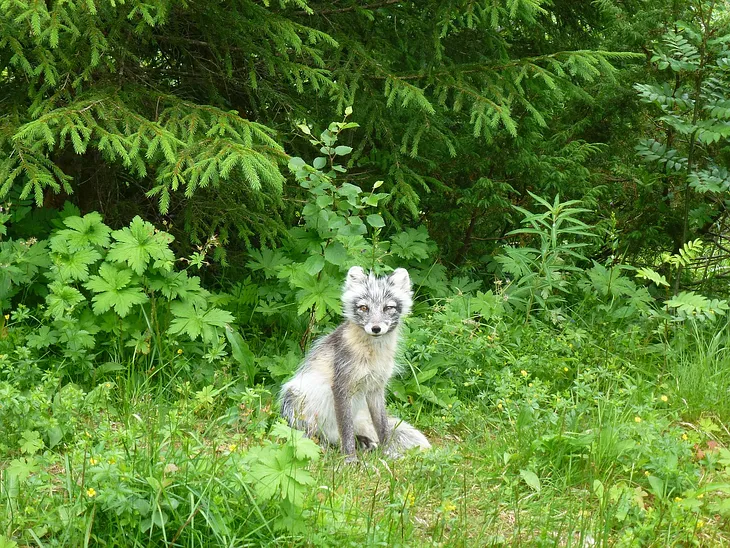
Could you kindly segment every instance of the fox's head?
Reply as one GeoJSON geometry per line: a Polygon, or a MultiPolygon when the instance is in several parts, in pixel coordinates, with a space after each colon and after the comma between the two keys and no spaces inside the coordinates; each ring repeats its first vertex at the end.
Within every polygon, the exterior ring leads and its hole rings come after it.
{"type": "Polygon", "coordinates": [[[410,312],[412,304],[411,282],[408,272],[402,268],[398,268],[389,275],[384,277],[376,277],[373,273],[367,274],[359,265],[349,269],[347,276],[342,297],[343,315],[350,321],[362,327],[368,335],[381,336],[391,331],[398,325],[400,318],[410,312]]]}

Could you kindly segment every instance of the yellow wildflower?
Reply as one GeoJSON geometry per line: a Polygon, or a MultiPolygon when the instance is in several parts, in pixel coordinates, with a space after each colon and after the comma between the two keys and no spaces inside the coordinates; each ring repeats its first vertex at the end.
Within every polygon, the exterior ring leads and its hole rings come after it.
{"type": "Polygon", "coordinates": [[[663,395],[660,397],[661,401],[666,402],[668,401],[668,396],[664,395],[663,395]]]}
{"type": "Polygon", "coordinates": [[[521,370],[520,374],[524,377],[528,376],[528,372],[525,370],[521,370]]]}
{"type": "Polygon", "coordinates": [[[634,420],[636,423],[640,423],[642,420],[639,416],[636,416],[635,415],[634,420]]]}
{"type": "Polygon", "coordinates": [[[88,497],[92,498],[96,496],[97,494],[97,493],[94,488],[88,488],[86,492],[88,497]]]}

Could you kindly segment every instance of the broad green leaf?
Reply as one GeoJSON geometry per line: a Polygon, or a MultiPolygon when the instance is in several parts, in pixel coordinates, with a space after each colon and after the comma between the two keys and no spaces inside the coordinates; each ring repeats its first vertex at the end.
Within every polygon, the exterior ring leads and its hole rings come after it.
{"type": "Polygon", "coordinates": [[[292,262],[285,254],[278,250],[272,250],[262,246],[261,250],[251,250],[250,255],[252,259],[246,263],[247,267],[254,271],[262,271],[266,278],[275,278],[281,269],[292,262]]]}
{"type": "Polygon", "coordinates": [[[64,435],[63,430],[58,426],[52,426],[47,432],[49,440],[49,444],[48,445],[51,450],[62,441],[64,435]]]}
{"type": "Polygon", "coordinates": [[[541,483],[539,477],[533,472],[525,469],[519,471],[520,475],[525,482],[530,488],[539,493],[541,490],[541,483]]]}
{"type": "Polygon", "coordinates": [[[301,460],[305,459],[313,461],[317,461],[321,457],[322,451],[321,447],[316,443],[305,435],[302,431],[294,429],[280,422],[278,422],[273,425],[270,433],[271,437],[285,439],[295,450],[294,457],[301,460]]]}
{"type": "Polygon", "coordinates": [[[12,460],[5,470],[9,477],[21,482],[24,482],[32,474],[37,473],[41,468],[34,457],[30,456],[29,457],[12,460]]]}
{"type": "Polygon", "coordinates": [[[92,212],[82,217],[76,216],[67,217],[62,221],[69,229],[57,231],[56,235],[62,237],[67,241],[70,251],[77,251],[86,248],[91,245],[106,247],[109,245],[111,229],[103,223],[101,215],[96,212],[92,212]]]}
{"type": "Polygon", "coordinates": [[[26,342],[27,346],[38,349],[46,348],[54,344],[58,341],[58,332],[52,329],[47,325],[43,325],[37,330],[27,335],[26,342]]]}
{"type": "Polygon", "coordinates": [[[171,311],[175,317],[172,321],[167,333],[174,334],[184,333],[193,340],[200,337],[206,342],[211,342],[217,338],[217,328],[224,329],[227,323],[232,323],[235,318],[228,312],[218,308],[205,309],[197,306],[189,302],[176,302],[171,305],[171,311]]]}
{"type": "Polygon", "coordinates": [[[20,447],[20,451],[25,454],[34,454],[36,453],[45,447],[45,443],[41,438],[39,432],[26,430],[21,434],[22,440],[20,447]]]}
{"type": "Polygon", "coordinates": [[[353,148],[348,146],[342,145],[335,147],[334,151],[336,155],[341,156],[346,155],[352,152],[353,148]]]}
{"type": "Polygon", "coordinates": [[[73,280],[84,281],[88,279],[89,273],[89,267],[102,258],[100,253],[96,250],[88,246],[74,249],[70,246],[66,238],[59,233],[50,240],[51,250],[51,258],[53,262],[53,270],[61,280],[73,280]]]}
{"type": "Polygon", "coordinates": [[[382,217],[378,214],[369,214],[366,219],[368,223],[371,227],[377,228],[381,228],[385,226],[385,223],[382,217]]]}
{"type": "Polygon", "coordinates": [[[305,166],[306,166],[306,163],[302,158],[298,157],[291,157],[288,164],[289,169],[293,172],[295,172],[305,166]]]}
{"type": "Polygon", "coordinates": [[[657,497],[662,498],[665,496],[665,485],[664,481],[660,478],[653,475],[648,475],[648,481],[654,493],[657,497]]]}
{"type": "Polygon", "coordinates": [[[333,242],[325,248],[324,255],[325,260],[331,264],[338,266],[342,266],[347,261],[348,257],[347,251],[342,243],[336,241],[333,242]]]}
{"type": "Polygon", "coordinates": [[[46,296],[47,310],[47,314],[55,318],[59,318],[72,310],[77,305],[85,301],[85,297],[76,289],[61,282],[54,282],[49,285],[50,293],[46,296]]]}
{"type": "Polygon", "coordinates": [[[153,290],[161,292],[168,300],[178,299],[191,302],[198,306],[204,307],[210,294],[207,290],[203,289],[200,284],[200,278],[196,276],[189,277],[185,271],[178,272],[162,272],[156,275],[150,276],[149,285],[153,290]]]}
{"type": "Polygon", "coordinates": [[[95,293],[92,299],[94,312],[99,315],[113,308],[116,313],[122,317],[126,316],[133,306],[145,303],[148,298],[141,287],[137,286],[132,283],[133,272],[128,269],[119,269],[115,266],[108,263],[103,263],[99,270],[99,275],[91,276],[83,286],[95,293]]]}
{"type": "Polygon", "coordinates": [[[301,285],[302,289],[296,294],[299,305],[297,312],[300,316],[313,308],[315,309],[315,320],[322,320],[328,311],[332,311],[339,312],[340,306],[340,291],[339,284],[334,284],[328,276],[324,275],[318,280],[311,276],[301,285]]]}
{"type": "Polygon", "coordinates": [[[362,193],[362,189],[357,186],[350,183],[343,183],[336,191],[339,195],[347,199],[350,204],[354,206],[357,205],[357,196],[362,193]]]}
{"type": "Polygon", "coordinates": [[[168,233],[159,231],[150,223],[144,221],[137,215],[132,221],[129,227],[111,233],[114,240],[106,259],[115,262],[125,263],[140,276],[148,266],[150,260],[154,260],[154,267],[170,271],[173,265],[175,258],[168,245],[174,240],[168,233]]]}
{"type": "Polygon", "coordinates": [[[308,257],[302,266],[306,272],[312,276],[316,276],[323,268],[325,264],[325,258],[319,254],[315,254],[308,257]]]}
{"type": "Polygon", "coordinates": [[[231,348],[231,355],[239,365],[242,373],[246,375],[249,385],[253,385],[256,372],[255,356],[243,338],[239,333],[228,326],[227,325],[225,333],[231,348]]]}

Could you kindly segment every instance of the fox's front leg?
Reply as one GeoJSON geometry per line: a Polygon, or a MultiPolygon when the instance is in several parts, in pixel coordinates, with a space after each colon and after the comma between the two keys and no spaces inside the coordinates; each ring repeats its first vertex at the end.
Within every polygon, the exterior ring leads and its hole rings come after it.
{"type": "Polygon", "coordinates": [[[366,399],[371,417],[381,445],[386,446],[389,436],[388,419],[385,404],[385,395],[384,390],[375,390],[367,395],[366,399]]]}
{"type": "Polygon", "coordinates": [[[338,379],[336,372],[332,388],[335,411],[342,452],[347,456],[346,462],[350,462],[358,460],[355,453],[355,440],[351,398],[349,392],[349,383],[342,381],[345,379],[338,379]]]}

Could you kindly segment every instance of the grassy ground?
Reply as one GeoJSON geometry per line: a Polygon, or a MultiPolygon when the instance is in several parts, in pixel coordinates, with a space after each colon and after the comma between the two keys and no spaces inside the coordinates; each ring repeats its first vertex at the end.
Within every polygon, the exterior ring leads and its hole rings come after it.
{"type": "Polygon", "coordinates": [[[617,353],[615,344],[583,344],[584,352],[564,343],[572,355],[545,354],[523,343],[493,341],[512,361],[487,373],[469,373],[485,381],[475,389],[471,384],[449,404],[424,406],[416,417],[416,406],[395,402],[392,410],[423,427],[435,448],[391,461],[376,452],[362,456],[359,466],[346,466],[335,449],[320,454],[309,441],[270,427],[278,419],[268,390],[239,387],[236,377],[221,370],[204,386],[150,372],[111,374],[85,391],[47,374],[26,390],[10,382],[0,383],[0,414],[5,435],[0,447],[0,546],[358,546],[730,546],[730,456],[727,424],[730,359],[726,358],[727,328],[706,336],[698,334],[667,354],[635,354],[635,362],[617,353]]]}

